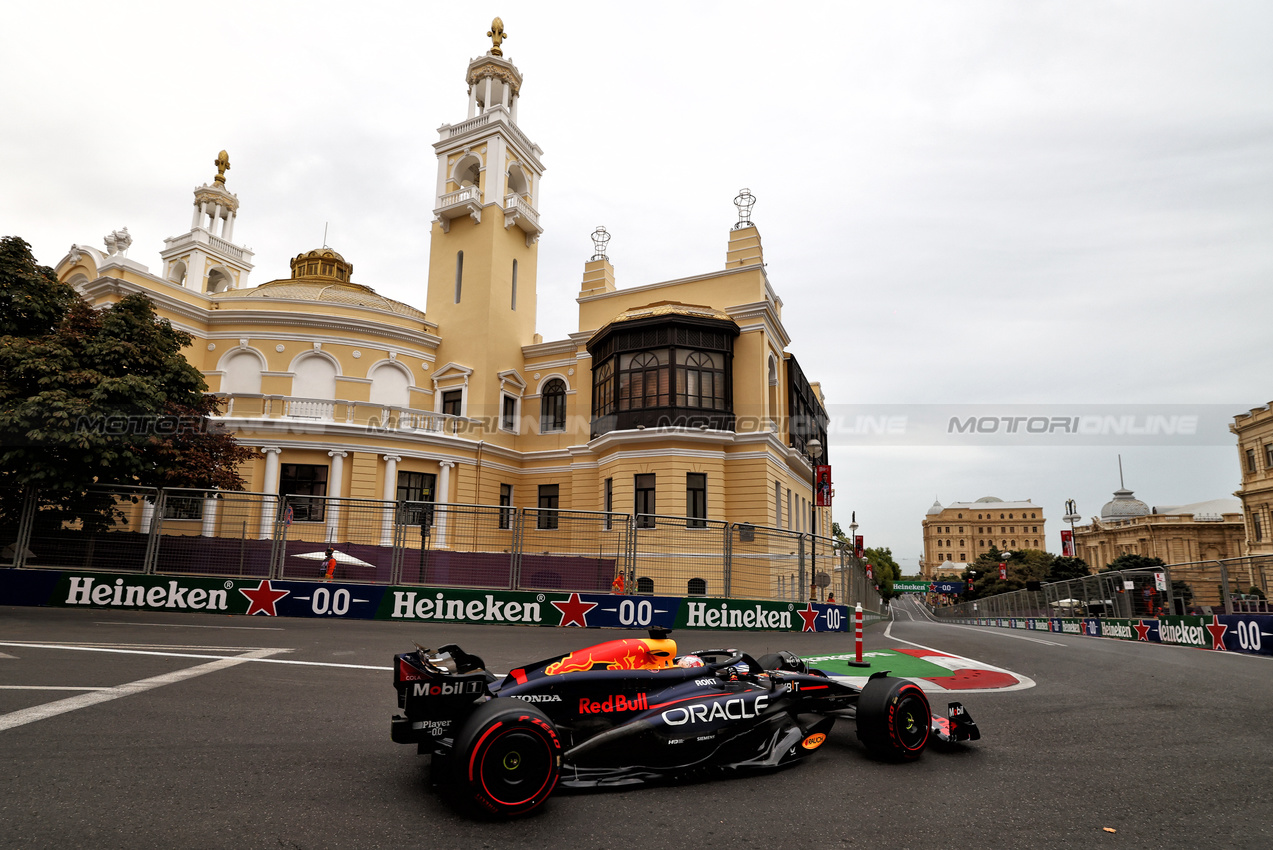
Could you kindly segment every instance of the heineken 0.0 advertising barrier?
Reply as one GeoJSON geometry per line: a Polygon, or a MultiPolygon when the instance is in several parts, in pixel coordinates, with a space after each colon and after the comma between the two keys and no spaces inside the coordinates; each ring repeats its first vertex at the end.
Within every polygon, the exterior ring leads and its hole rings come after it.
{"type": "Polygon", "coordinates": [[[1065,634],[1184,646],[1208,650],[1273,655],[1273,615],[1259,614],[1213,614],[1202,616],[1168,616],[1150,619],[1050,618],[957,618],[947,621],[966,624],[1044,631],[1065,634]]]}
{"type": "Polygon", "coordinates": [[[211,613],[247,616],[314,617],[415,622],[630,628],[648,628],[836,632],[851,629],[849,610],[844,605],[726,599],[618,595],[556,591],[539,592],[365,585],[340,582],[324,583],[262,579],[251,580],[34,570],[0,570],[0,605],[20,605],[211,613]]]}

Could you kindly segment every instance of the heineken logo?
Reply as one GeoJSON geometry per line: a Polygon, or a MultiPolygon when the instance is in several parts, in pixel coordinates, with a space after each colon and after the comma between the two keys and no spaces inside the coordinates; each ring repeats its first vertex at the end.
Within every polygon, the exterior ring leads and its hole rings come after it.
{"type": "Polygon", "coordinates": [[[228,590],[186,586],[174,579],[163,583],[130,584],[123,578],[101,581],[89,576],[72,576],[68,578],[69,590],[63,604],[70,606],[123,607],[217,611],[228,611],[228,590]]]}

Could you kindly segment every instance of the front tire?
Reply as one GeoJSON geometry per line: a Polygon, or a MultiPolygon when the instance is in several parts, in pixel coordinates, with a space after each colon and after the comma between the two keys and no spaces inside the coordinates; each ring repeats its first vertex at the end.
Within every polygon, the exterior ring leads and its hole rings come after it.
{"type": "Polygon", "coordinates": [[[882,677],[869,680],[858,699],[856,720],[858,736],[871,754],[880,758],[896,761],[910,761],[919,758],[928,742],[931,728],[931,713],[926,695],[919,686],[906,680],[882,677]]]}
{"type": "Polygon", "coordinates": [[[528,813],[543,803],[555,788],[560,777],[562,746],[551,720],[537,708],[520,700],[496,698],[483,703],[464,723],[455,740],[452,758],[456,789],[463,799],[476,805],[480,810],[499,817],[510,818],[528,813]]]}

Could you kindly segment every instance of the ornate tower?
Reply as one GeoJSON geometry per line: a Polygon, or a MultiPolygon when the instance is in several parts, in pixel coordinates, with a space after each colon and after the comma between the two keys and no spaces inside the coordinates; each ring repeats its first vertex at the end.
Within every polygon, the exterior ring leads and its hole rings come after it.
{"type": "MultiPolygon", "coordinates": [[[[468,118],[457,125],[444,124],[434,146],[438,160],[435,219],[432,229],[427,309],[429,320],[437,323],[443,339],[438,362],[453,362],[487,377],[522,366],[521,347],[534,341],[536,305],[537,240],[542,231],[537,214],[543,152],[516,125],[522,77],[516,66],[502,56],[503,23],[496,17],[490,31],[492,50],[468,64],[468,118]]],[[[481,415],[474,405],[498,404],[498,386],[465,401],[470,415],[481,415]]]]}
{"type": "Polygon", "coordinates": [[[246,247],[232,243],[233,231],[239,204],[237,197],[225,188],[225,173],[230,167],[228,153],[223,150],[214,162],[218,170],[212,185],[205,184],[194,189],[194,208],[190,232],[165,240],[165,247],[160,256],[164,260],[163,275],[165,280],[205,293],[214,293],[247,287],[247,279],[252,267],[253,252],[246,247]]]}

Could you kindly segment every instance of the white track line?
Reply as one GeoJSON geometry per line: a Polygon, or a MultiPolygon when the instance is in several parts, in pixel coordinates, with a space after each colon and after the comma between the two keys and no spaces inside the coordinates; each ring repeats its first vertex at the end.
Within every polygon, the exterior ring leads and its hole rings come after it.
{"type": "Polygon", "coordinates": [[[0,642],[0,646],[13,646],[31,648],[98,652],[198,659],[231,660],[243,662],[271,663],[277,664],[385,671],[393,671],[393,666],[364,665],[303,661],[265,657],[257,653],[278,653],[294,651],[286,648],[270,648],[252,651],[242,655],[218,655],[177,652],[162,652],[77,645],[57,644],[43,644],[0,642]]]}
{"type": "Polygon", "coordinates": [[[194,667],[149,678],[24,709],[0,716],[0,731],[6,730],[102,703],[236,666],[248,660],[258,659],[280,650],[263,649],[235,658],[224,658],[194,667]]]}
{"type": "Polygon", "coordinates": [[[282,631],[287,630],[280,627],[253,627],[209,625],[195,625],[160,623],[118,621],[97,621],[93,624],[105,625],[145,626],[171,628],[208,629],[229,630],[259,630],[282,631]]]}

